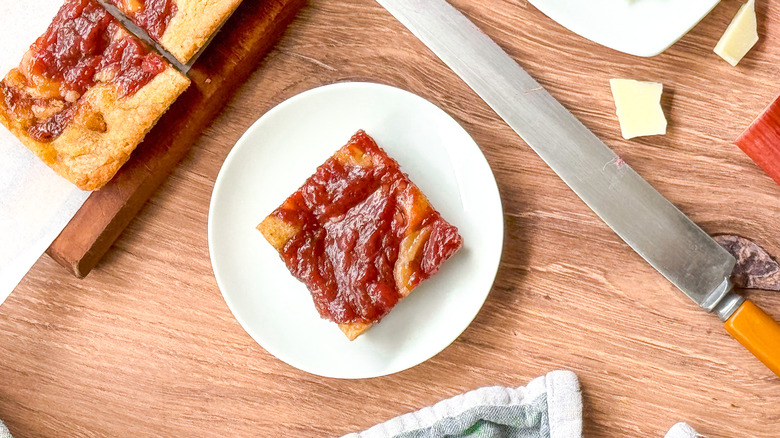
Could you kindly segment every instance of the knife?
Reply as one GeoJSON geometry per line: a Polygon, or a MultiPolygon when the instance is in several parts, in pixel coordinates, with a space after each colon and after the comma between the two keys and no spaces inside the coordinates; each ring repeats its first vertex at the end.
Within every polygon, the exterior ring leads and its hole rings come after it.
{"type": "Polygon", "coordinates": [[[772,371],[780,377],[780,325],[751,302],[733,292],[730,277],[736,262],[732,256],[625,163],[544,89],[493,41],[467,18],[445,0],[377,0],[380,4],[401,22],[474,90],[564,181],[588,206],[628,244],[657,270],[706,311],[718,315],[730,333],[772,371]]]}
{"type": "Polygon", "coordinates": [[[171,53],[152,37],[142,28],[137,25],[128,17],[115,5],[107,0],[98,0],[98,3],[130,33],[152,48],[177,70],[184,75],[187,76],[192,66],[203,53],[225,24],[235,11],[235,10],[224,17],[221,23],[219,23],[216,29],[201,47],[186,63],[182,63],[171,53]]]}

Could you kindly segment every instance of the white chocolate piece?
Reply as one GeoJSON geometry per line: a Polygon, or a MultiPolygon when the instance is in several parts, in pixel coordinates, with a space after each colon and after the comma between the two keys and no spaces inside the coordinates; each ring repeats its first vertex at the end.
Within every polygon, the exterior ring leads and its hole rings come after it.
{"type": "Polygon", "coordinates": [[[628,79],[611,79],[610,84],[623,137],[629,139],[640,136],[657,135],[666,134],[667,122],[660,104],[663,87],[662,83],[644,82],[628,79]]]}
{"type": "Polygon", "coordinates": [[[757,31],[757,23],[755,11],[755,0],[750,0],[742,6],[715,47],[714,52],[735,67],[740,61],[757,42],[759,39],[757,31]]]}

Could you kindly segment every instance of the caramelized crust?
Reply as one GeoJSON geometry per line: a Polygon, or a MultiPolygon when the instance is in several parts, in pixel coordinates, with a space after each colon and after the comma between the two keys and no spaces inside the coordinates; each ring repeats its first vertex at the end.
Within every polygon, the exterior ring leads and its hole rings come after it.
{"type": "MultiPolygon", "coordinates": [[[[268,215],[257,227],[269,243],[279,252],[283,251],[284,245],[297,234],[301,229],[284,221],[273,215],[268,215]]],[[[373,324],[358,322],[353,322],[351,323],[344,323],[338,324],[339,327],[349,340],[352,341],[372,327],[373,324]]]]}
{"type": "Polygon", "coordinates": [[[12,69],[0,83],[0,122],[15,135],[47,165],[82,189],[93,190],[102,187],[128,159],[130,154],[158,119],[189,84],[189,80],[169,66],[163,59],[130,34],[95,0],[66,0],[45,32],[28,49],[17,68],[12,69]]]}
{"type": "Polygon", "coordinates": [[[434,274],[442,263],[461,247],[461,239],[456,228],[442,219],[419,189],[400,171],[396,162],[388,157],[364,132],[360,131],[348,143],[323,164],[305,184],[256,227],[280,254],[293,275],[306,284],[322,317],[335,321],[349,340],[354,340],[378,322],[422,281],[434,274]]]}
{"type": "Polygon", "coordinates": [[[7,128],[43,161],[59,174],[83,190],[95,190],[105,185],[128,159],[130,154],[178,96],[189,84],[189,80],[171,67],[168,67],[132,96],[120,97],[117,89],[109,84],[98,84],[87,91],[78,102],[75,116],[60,135],[51,142],[40,142],[31,137],[21,122],[0,103],[0,122],[7,128]]]}

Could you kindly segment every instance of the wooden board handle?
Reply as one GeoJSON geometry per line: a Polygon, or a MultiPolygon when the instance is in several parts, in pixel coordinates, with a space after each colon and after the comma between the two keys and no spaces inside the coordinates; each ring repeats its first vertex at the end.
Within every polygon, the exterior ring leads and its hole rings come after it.
{"type": "Polygon", "coordinates": [[[780,325],[751,301],[745,301],[725,323],[727,331],[762,362],[780,378],[780,325]]]}

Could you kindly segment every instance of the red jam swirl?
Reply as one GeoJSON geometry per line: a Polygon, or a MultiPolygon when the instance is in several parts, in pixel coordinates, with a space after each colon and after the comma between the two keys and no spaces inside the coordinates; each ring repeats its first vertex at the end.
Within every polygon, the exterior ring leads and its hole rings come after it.
{"type": "Polygon", "coordinates": [[[80,96],[99,81],[115,84],[121,97],[132,95],[167,68],[163,59],[121,28],[119,24],[94,0],[68,0],[61,8],[45,33],[35,41],[26,54],[18,69],[13,70],[0,84],[4,107],[23,121],[29,135],[37,141],[48,142],[59,136],[75,115],[75,108],[80,96]],[[31,95],[27,88],[34,88],[37,95],[31,95]]]}
{"type": "MultiPolygon", "coordinates": [[[[302,230],[286,243],[281,254],[292,274],[307,285],[321,316],[337,323],[376,322],[386,315],[401,298],[394,276],[394,268],[399,256],[399,248],[404,237],[411,231],[405,209],[412,198],[412,190],[417,190],[399,168],[396,162],[388,157],[366,133],[359,131],[346,147],[356,147],[372,160],[374,166],[345,165],[333,157],[318,168],[315,174],[273,214],[288,223],[296,225],[302,230]]],[[[413,266],[412,287],[437,272],[439,265],[461,247],[461,239],[456,228],[448,223],[431,207],[427,205],[423,211],[415,213],[420,220],[416,228],[430,227],[431,235],[413,266]]]]}
{"type": "Polygon", "coordinates": [[[157,41],[160,41],[171,19],[177,13],[177,8],[175,0],[111,0],[111,2],[121,9],[134,23],[143,29],[153,38],[157,41]]]}

